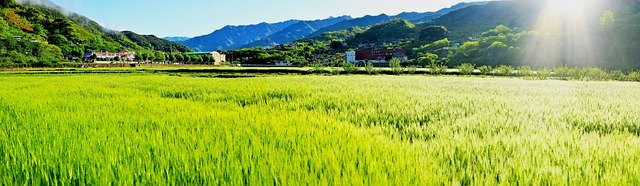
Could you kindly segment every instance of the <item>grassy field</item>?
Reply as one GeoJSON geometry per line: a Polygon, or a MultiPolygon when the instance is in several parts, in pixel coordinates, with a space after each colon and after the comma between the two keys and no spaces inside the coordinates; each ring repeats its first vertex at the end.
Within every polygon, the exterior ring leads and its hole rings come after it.
{"type": "Polygon", "coordinates": [[[17,185],[64,184],[117,185],[148,184],[153,185],[182,184],[321,185],[365,184],[374,185],[494,184],[557,185],[640,185],[640,83],[604,82],[532,81],[519,79],[406,76],[273,76],[250,78],[224,79],[131,74],[90,75],[0,75],[0,184],[17,185]]]}

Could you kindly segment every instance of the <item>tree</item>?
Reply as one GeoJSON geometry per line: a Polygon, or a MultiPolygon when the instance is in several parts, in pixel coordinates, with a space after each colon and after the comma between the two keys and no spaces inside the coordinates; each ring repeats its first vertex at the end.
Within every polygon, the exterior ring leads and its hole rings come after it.
{"type": "Polygon", "coordinates": [[[344,48],[343,42],[342,41],[334,40],[329,44],[331,45],[329,45],[331,49],[338,50],[340,50],[344,48]]]}
{"type": "Polygon", "coordinates": [[[176,55],[171,53],[168,53],[168,60],[171,62],[175,62],[176,60],[176,55]]]}
{"type": "Polygon", "coordinates": [[[141,61],[143,60],[142,56],[140,52],[136,52],[135,57],[136,61],[140,62],[141,61]]]}
{"type": "Polygon", "coordinates": [[[148,56],[148,60],[152,62],[155,62],[156,58],[155,54],[153,53],[147,54],[148,56]]]}
{"type": "Polygon", "coordinates": [[[600,25],[603,29],[607,29],[608,28],[615,23],[615,14],[610,10],[606,10],[600,18],[600,25]]]}
{"type": "Polygon", "coordinates": [[[462,53],[466,56],[473,56],[477,52],[480,45],[481,44],[477,41],[469,41],[467,42],[466,42],[460,47],[459,48],[462,53]]]}
{"type": "Polygon", "coordinates": [[[441,40],[448,37],[448,31],[445,27],[441,26],[432,26],[430,27],[424,28],[424,29],[420,31],[420,40],[423,40],[430,43],[436,41],[441,40]]]}
{"type": "Polygon", "coordinates": [[[503,25],[499,25],[497,26],[493,29],[488,32],[492,33],[496,35],[500,35],[501,34],[505,35],[513,31],[512,30],[510,27],[503,25]]]}
{"type": "Polygon", "coordinates": [[[67,38],[60,34],[54,34],[50,36],[49,35],[48,41],[50,44],[59,45],[65,45],[70,43],[67,39],[67,38]]]}
{"type": "Polygon", "coordinates": [[[0,8],[4,8],[11,7],[15,6],[15,0],[0,0],[0,8]]]}
{"type": "Polygon", "coordinates": [[[195,55],[191,57],[191,62],[197,64],[201,63],[202,61],[202,57],[197,55],[195,55]]]}
{"type": "Polygon", "coordinates": [[[188,55],[184,55],[184,58],[183,62],[191,62],[192,60],[192,56],[188,55]]]}
{"type": "Polygon", "coordinates": [[[155,54],[155,59],[159,62],[164,62],[166,61],[166,57],[164,53],[159,51],[156,51],[155,54]]]}
{"type": "Polygon", "coordinates": [[[438,55],[430,53],[429,53],[425,55],[424,56],[419,58],[418,61],[420,66],[426,67],[435,62],[439,57],[438,55]]]}
{"type": "Polygon", "coordinates": [[[446,47],[450,46],[450,42],[448,38],[444,38],[444,39],[439,40],[427,45],[426,48],[428,50],[437,51],[435,50],[440,50],[446,47]]]}
{"type": "Polygon", "coordinates": [[[147,61],[149,58],[149,54],[145,52],[141,52],[140,57],[141,55],[141,60],[143,61],[147,61]]]}
{"type": "Polygon", "coordinates": [[[203,57],[204,56],[198,56],[197,59],[197,63],[202,64],[204,60],[203,57]]]}
{"type": "Polygon", "coordinates": [[[175,55],[174,53],[175,59],[175,61],[178,62],[184,62],[184,58],[185,59],[183,55],[180,53],[176,53],[175,55]]]}

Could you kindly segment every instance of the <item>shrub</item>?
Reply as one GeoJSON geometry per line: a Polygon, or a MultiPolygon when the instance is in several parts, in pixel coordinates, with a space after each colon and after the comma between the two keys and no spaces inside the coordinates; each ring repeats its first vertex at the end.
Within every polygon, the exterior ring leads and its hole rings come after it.
{"type": "Polygon", "coordinates": [[[343,70],[342,68],[336,67],[331,67],[330,70],[332,75],[339,75],[343,70]]]}
{"type": "Polygon", "coordinates": [[[629,73],[628,77],[627,75],[627,80],[632,81],[640,82],[640,71],[636,71],[629,73]]]}
{"type": "Polygon", "coordinates": [[[310,65],[311,69],[312,72],[315,73],[322,73],[324,71],[325,67],[325,66],[320,63],[314,63],[310,65]]]}
{"type": "Polygon", "coordinates": [[[526,77],[531,77],[533,75],[533,71],[531,67],[527,65],[523,66],[518,67],[517,72],[519,76],[526,77]]]}
{"type": "Polygon", "coordinates": [[[568,79],[577,80],[582,80],[584,79],[583,75],[585,74],[582,70],[581,68],[577,67],[571,67],[573,68],[569,68],[569,70],[568,79]]]}
{"type": "Polygon", "coordinates": [[[475,65],[468,63],[463,63],[455,67],[460,71],[460,73],[464,75],[468,75],[473,73],[475,69],[475,65]]]}
{"type": "Polygon", "coordinates": [[[437,62],[433,62],[430,66],[430,70],[432,74],[443,74],[447,71],[448,67],[443,63],[437,62]]]}
{"type": "Polygon", "coordinates": [[[400,60],[396,58],[395,58],[390,61],[390,66],[394,74],[398,74],[398,75],[402,73],[405,70],[402,67],[400,63],[400,60]]]}
{"type": "Polygon", "coordinates": [[[357,72],[358,69],[357,68],[354,63],[348,62],[344,62],[343,61],[342,66],[344,70],[347,74],[351,74],[357,72]]]}
{"type": "Polygon", "coordinates": [[[369,62],[367,62],[365,66],[365,70],[366,70],[368,74],[377,74],[379,73],[379,69],[375,68],[373,64],[369,62]]]}
{"type": "Polygon", "coordinates": [[[487,65],[479,67],[479,69],[480,73],[484,75],[488,75],[492,73],[493,71],[493,67],[489,66],[485,66],[487,65]]]}
{"type": "Polygon", "coordinates": [[[613,79],[612,78],[608,72],[601,68],[597,67],[590,67],[586,68],[587,75],[589,78],[589,80],[601,81],[605,81],[613,79]]]}
{"type": "Polygon", "coordinates": [[[502,65],[496,68],[496,69],[499,75],[506,76],[512,75],[512,74],[514,70],[515,69],[511,66],[506,65],[502,65]]]}
{"type": "Polygon", "coordinates": [[[554,68],[554,73],[555,77],[557,77],[561,79],[568,79],[570,75],[571,69],[565,65],[563,65],[554,68]]]}
{"type": "Polygon", "coordinates": [[[407,69],[407,72],[410,74],[415,74],[417,70],[418,66],[412,65],[413,66],[409,66],[407,69]]]}
{"type": "Polygon", "coordinates": [[[536,73],[537,78],[541,80],[547,80],[551,75],[551,70],[549,68],[545,67],[544,68],[538,69],[536,73]]]}
{"type": "Polygon", "coordinates": [[[437,61],[439,57],[435,54],[429,53],[424,56],[419,58],[417,63],[424,67],[429,67],[427,66],[437,61]]]}
{"type": "Polygon", "coordinates": [[[627,78],[626,77],[625,73],[619,70],[615,70],[610,73],[610,77],[614,80],[619,81],[623,81],[627,78]]]}

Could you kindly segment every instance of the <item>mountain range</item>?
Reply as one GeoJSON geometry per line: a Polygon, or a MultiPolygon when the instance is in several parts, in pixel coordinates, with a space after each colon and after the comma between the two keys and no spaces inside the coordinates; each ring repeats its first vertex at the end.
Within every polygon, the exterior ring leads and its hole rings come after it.
{"type": "Polygon", "coordinates": [[[188,46],[195,50],[203,51],[224,50],[261,46],[268,46],[276,44],[284,44],[301,39],[318,36],[327,32],[337,31],[357,27],[368,27],[391,21],[395,19],[404,19],[413,23],[427,22],[439,17],[460,9],[475,5],[483,5],[487,2],[473,2],[471,3],[460,3],[451,7],[440,10],[436,12],[426,12],[422,13],[414,12],[405,12],[394,16],[383,14],[373,16],[369,15],[357,18],[353,18],[349,16],[331,17],[326,19],[309,21],[292,20],[276,23],[262,23],[254,25],[228,26],[215,31],[209,34],[192,38],[184,41],[177,41],[188,46]]]}
{"type": "Polygon", "coordinates": [[[290,26],[301,21],[298,20],[289,20],[284,22],[274,23],[263,23],[252,25],[226,26],[207,35],[195,37],[182,42],[181,43],[186,45],[195,50],[204,51],[209,51],[231,49],[235,49],[241,46],[260,40],[276,33],[290,26]]]}
{"type": "Polygon", "coordinates": [[[286,43],[297,40],[302,39],[306,37],[310,34],[317,31],[322,28],[347,20],[351,20],[353,17],[347,16],[335,17],[337,18],[332,17],[327,19],[320,20],[306,21],[301,21],[290,26],[282,30],[267,37],[240,47],[243,48],[249,48],[259,46],[269,46],[275,44],[279,44],[286,43]]]}

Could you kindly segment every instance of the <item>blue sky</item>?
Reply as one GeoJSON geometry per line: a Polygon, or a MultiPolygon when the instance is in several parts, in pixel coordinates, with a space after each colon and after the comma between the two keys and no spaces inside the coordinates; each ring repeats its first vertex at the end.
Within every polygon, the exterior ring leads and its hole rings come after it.
{"type": "Polygon", "coordinates": [[[451,6],[460,2],[466,2],[475,0],[50,0],[53,2],[69,10],[86,16],[98,22],[105,27],[117,30],[130,30],[142,34],[153,34],[161,37],[168,36],[195,36],[207,34],[226,25],[236,25],[253,24],[263,22],[277,22],[292,19],[310,20],[323,19],[332,16],[350,15],[354,17],[359,17],[364,15],[395,14],[405,11],[412,11],[421,12],[432,11],[451,6]]]}

